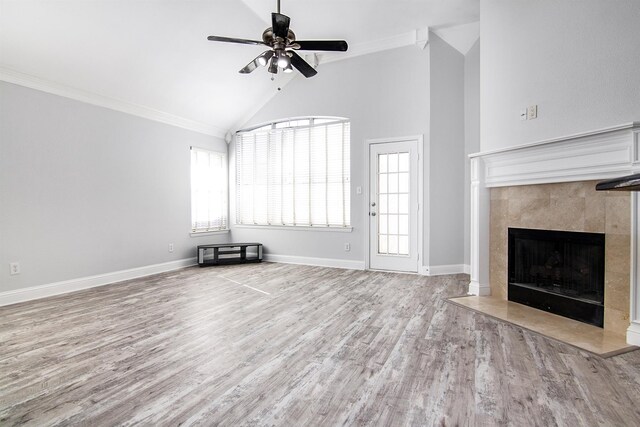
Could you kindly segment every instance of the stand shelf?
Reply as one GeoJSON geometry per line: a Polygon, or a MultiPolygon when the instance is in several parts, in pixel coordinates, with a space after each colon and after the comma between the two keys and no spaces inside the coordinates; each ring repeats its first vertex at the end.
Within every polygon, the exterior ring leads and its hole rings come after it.
{"type": "Polygon", "coordinates": [[[262,261],[262,243],[228,243],[226,244],[218,244],[200,245],[197,247],[198,251],[198,264],[200,267],[207,266],[229,264],[234,264],[258,262],[262,261]]]}

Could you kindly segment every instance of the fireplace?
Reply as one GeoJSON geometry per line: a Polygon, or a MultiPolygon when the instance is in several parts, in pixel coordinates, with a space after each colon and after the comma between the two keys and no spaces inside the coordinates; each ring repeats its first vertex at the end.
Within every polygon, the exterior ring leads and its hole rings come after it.
{"type": "Polygon", "coordinates": [[[518,228],[508,228],[508,300],[526,305],[597,326],[603,327],[604,319],[605,257],[605,234],[599,233],[575,232],[518,228]]]}

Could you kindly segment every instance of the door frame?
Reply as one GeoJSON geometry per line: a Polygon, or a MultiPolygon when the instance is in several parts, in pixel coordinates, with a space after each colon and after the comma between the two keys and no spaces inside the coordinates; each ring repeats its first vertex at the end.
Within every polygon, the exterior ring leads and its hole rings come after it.
{"type": "Polygon", "coordinates": [[[371,197],[370,188],[370,175],[372,166],[370,163],[371,146],[375,144],[406,142],[414,142],[417,144],[418,158],[418,211],[417,215],[418,229],[418,236],[417,247],[418,249],[417,274],[423,274],[423,266],[425,258],[428,256],[428,246],[424,248],[424,235],[425,229],[428,233],[428,222],[425,226],[425,219],[428,220],[428,204],[425,206],[425,197],[428,203],[429,195],[429,187],[428,174],[425,181],[424,165],[429,159],[429,147],[424,144],[424,136],[421,134],[402,137],[367,139],[365,141],[366,159],[364,186],[364,223],[367,227],[364,233],[365,270],[370,270],[370,222],[371,218],[369,214],[370,210],[371,197]]]}

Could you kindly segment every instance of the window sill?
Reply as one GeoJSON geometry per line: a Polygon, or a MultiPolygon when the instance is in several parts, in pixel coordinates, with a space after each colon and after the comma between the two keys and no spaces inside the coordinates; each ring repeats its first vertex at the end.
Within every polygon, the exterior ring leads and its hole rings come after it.
{"type": "Polygon", "coordinates": [[[229,232],[229,228],[225,230],[213,231],[209,231],[191,232],[190,235],[192,237],[197,237],[213,235],[228,234],[229,232]]]}
{"type": "Polygon", "coordinates": [[[341,233],[350,233],[353,231],[353,227],[322,227],[300,226],[288,226],[266,225],[256,225],[239,224],[231,226],[234,228],[247,229],[254,229],[277,230],[300,231],[336,232],[341,233]]]}

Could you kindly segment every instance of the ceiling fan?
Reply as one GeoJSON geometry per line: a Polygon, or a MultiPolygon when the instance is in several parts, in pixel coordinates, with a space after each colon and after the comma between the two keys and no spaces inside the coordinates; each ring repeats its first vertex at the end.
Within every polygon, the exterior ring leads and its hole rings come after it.
{"type": "Polygon", "coordinates": [[[260,66],[268,66],[268,71],[273,74],[277,74],[279,69],[286,73],[292,72],[294,67],[307,78],[317,75],[317,71],[300,56],[295,50],[322,51],[347,51],[349,45],[343,40],[319,40],[303,41],[297,40],[293,31],[289,28],[290,18],[280,13],[280,0],[277,0],[277,12],[272,14],[272,27],[267,28],[262,35],[262,41],[216,36],[209,36],[208,40],[212,41],[227,42],[254,45],[264,45],[270,48],[261,54],[239,71],[242,75],[250,73],[260,66]]]}

